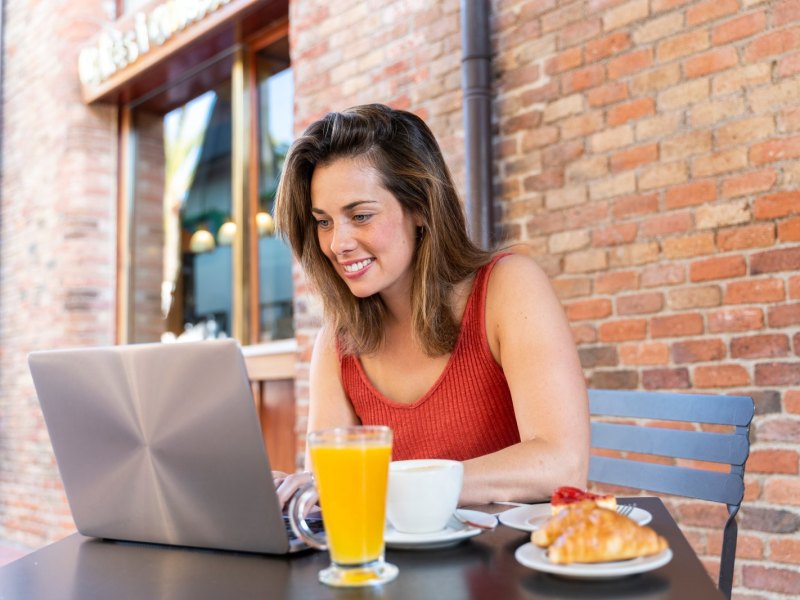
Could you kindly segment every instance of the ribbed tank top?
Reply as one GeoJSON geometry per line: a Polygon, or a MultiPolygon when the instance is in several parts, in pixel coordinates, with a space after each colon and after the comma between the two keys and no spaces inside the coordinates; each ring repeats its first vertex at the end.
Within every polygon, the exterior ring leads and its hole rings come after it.
{"type": "Polygon", "coordinates": [[[441,375],[428,392],[415,402],[410,404],[396,402],[382,395],[370,382],[358,357],[353,355],[339,356],[343,388],[363,425],[388,425],[394,432],[392,459],[437,458],[464,460],[497,451],[520,441],[510,393],[503,371],[492,355],[486,334],[485,313],[487,285],[492,268],[503,255],[498,255],[477,272],[464,312],[456,345],[441,375]]]}

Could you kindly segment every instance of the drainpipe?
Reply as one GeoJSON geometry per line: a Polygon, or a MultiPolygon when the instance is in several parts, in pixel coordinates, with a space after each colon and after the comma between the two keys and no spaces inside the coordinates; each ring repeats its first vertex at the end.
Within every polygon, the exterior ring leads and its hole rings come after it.
{"type": "Polygon", "coordinates": [[[491,248],[493,243],[492,156],[491,103],[491,57],[489,11],[489,0],[461,0],[462,64],[462,89],[464,101],[466,194],[465,205],[470,236],[475,243],[485,249],[491,248]]]}

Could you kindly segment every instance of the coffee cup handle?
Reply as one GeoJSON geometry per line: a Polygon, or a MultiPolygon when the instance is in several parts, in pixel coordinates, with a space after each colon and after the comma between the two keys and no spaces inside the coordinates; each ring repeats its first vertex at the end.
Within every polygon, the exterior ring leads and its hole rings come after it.
{"type": "Polygon", "coordinates": [[[308,525],[303,515],[307,514],[315,501],[315,487],[313,482],[309,482],[301,488],[292,498],[290,502],[288,511],[290,526],[297,537],[313,548],[321,550],[327,550],[327,545],[325,537],[315,534],[308,525]]]}

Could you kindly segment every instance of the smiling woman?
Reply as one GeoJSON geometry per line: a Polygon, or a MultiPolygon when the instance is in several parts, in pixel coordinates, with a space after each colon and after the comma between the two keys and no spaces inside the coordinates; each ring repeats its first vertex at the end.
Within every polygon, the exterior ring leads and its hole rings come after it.
{"type": "MultiPolygon", "coordinates": [[[[589,444],[588,411],[583,377],[566,318],[544,274],[529,257],[484,251],[470,241],[462,208],[438,145],[428,126],[416,115],[380,105],[367,105],[328,115],[310,126],[289,150],[276,199],[276,222],[323,301],[325,323],[314,346],[310,377],[309,431],[358,424],[386,424],[394,430],[393,459],[444,458],[464,461],[465,476],[460,504],[545,498],[559,485],[585,486],[589,444]]],[[[288,497],[308,475],[281,476],[280,496],[288,497]]]]}

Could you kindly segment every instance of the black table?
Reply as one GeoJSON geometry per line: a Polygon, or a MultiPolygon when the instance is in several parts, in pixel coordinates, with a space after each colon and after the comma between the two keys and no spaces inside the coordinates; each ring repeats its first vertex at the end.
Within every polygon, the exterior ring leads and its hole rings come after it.
{"type": "MultiPolygon", "coordinates": [[[[289,557],[280,557],[97,540],[76,533],[19,559],[0,569],[0,600],[105,599],[123,600],[162,599],[245,599],[250,598],[303,599],[408,599],[415,600],[451,598],[501,600],[544,598],[657,599],[710,599],[722,597],[661,501],[656,498],[630,498],[654,516],[650,525],[667,539],[675,557],[661,569],[612,581],[580,581],[563,579],[526,568],[515,561],[514,550],[529,540],[529,534],[502,526],[447,549],[420,551],[387,550],[387,560],[401,568],[397,580],[377,588],[331,589],[317,581],[318,571],[330,564],[327,553],[309,551],[289,557]]],[[[494,505],[480,509],[496,512],[509,507],[494,505]]]]}

